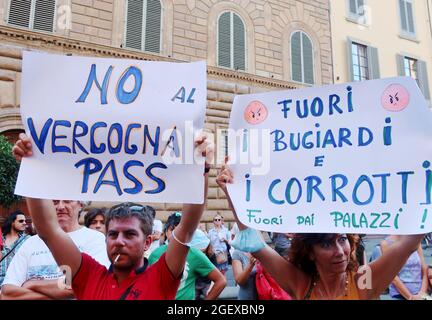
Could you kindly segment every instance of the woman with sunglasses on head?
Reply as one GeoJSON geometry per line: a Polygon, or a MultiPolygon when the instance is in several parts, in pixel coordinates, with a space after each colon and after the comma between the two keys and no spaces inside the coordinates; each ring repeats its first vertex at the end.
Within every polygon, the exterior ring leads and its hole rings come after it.
{"type": "Polygon", "coordinates": [[[355,254],[355,241],[353,235],[341,234],[295,234],[289,253],[289,259],[285,259],[265,243],[257,230],[249,228],[239,221],[228,193],[226,184],[233,182],[234,176],[229,167],[225,164],[219,173],[216,181],[225,193],[238,224],[240,231],[233,242],[233,246],[239,250],[250,252],[257,259],[276,281],[293,299],[302,300],[364,300],[377,299],[393,280],[410,256],[417,248],[424,235],[411,235],[401,236],[383,255],[363,269],[359,269],[355,254]]]}
{"type": "Polygon", "coordinates": [[[26,219],[24,213],[18,210],[12,213],[7,217],[5,222],[2,228],[2,233],[3,247],[1,251],[0,272],[0,285],[2,284],[6,275],[6,272],[15,254],[24,242],[29,236],[25,232],[27,226],[26,219]]]}
{"type": "Polygon", "coordinates": [[[208,233],[208,236],[216,256],[216,267],[220,270],[222,274],[225,274],[228,268],[228,253],[230,242],[231,236],[230,232],[223,224],[223,219],[220,214],[216,214],[213,219],[214,228],[210,229],[208,233]]]}

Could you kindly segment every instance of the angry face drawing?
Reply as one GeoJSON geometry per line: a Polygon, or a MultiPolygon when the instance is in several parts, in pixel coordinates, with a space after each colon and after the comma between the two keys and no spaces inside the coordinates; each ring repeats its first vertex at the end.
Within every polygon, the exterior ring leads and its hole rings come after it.
{"type": "Polygon", "coordinates": [[[392,84],[385,89],[382,95],[381,101],[383,106],[386,110],[396,112],[404,110],[408,106],[410,98],[409,94],[405,87],[399,84],[392,84]]]}
{"type": "Polygon", "coordinates": [[[257,101],[253,101],[249,103],[244,112],[244,118],[249,124],[256,125],[261,123],[266,119],[268,115],[268,111],[266,107],[261,102],[257,101]]]}

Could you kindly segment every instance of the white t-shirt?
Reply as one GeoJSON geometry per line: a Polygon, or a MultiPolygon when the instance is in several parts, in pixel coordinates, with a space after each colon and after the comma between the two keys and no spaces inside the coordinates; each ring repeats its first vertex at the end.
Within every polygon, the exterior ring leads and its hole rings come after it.
{"type": "Polygon", "coordinates": [[[153,228],[152,233],[158,232],[162,233],[163,228],[162,223],[162,221],[157,219],[154,219],[153,224],[153,228]]]}
{"type": "MultiPolygon", "coordinates": [[[[60,278],[63,274],[58,267],[50,251],[42,239],[37,234],[26,240],[22,246],[21,246],[12,260],[6,273],[4,281],[2,285],[9,284],[21,287],[23,283],[30,279],[49,280],[60,278]]],[[[80,251],[89,255],[97,261],[108,268],[111,265],[107,255],[105,236],[100,232],[82,226],[81,228],[68,234],[80,251]]]]}
{"type": "MultiPolygon", "coordinates": [[[[148,250],[145,252],[144,257],[149,258],[150,254],[156,249],[160,246],[160,244],[159,240],[154,240],[151,244],[148,250]]],[[[163,227],[162,221],[157,219],[154,219],[152,233],[158,232],[162,233],[163,227]]]]}

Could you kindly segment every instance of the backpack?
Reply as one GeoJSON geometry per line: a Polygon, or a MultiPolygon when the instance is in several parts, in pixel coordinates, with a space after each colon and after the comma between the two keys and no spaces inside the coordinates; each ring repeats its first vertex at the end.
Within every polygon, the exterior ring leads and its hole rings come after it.
{"type": "Polygon", "coordinates": [[[258,260],[256,266],[256,272],[255,283],[257,292],[258,300],[292,300],[291,296],[284,291],[270,275],[262,266],[258,260]]]}

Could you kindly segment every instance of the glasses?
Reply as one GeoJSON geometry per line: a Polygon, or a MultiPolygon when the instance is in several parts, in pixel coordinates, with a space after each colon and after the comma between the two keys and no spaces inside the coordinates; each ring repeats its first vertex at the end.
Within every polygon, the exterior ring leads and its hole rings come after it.
{"type": "Polygon", "coordinates": [[[214,219],[214,221],[221,221],[221,219],[214,219]]]}
{"type": "Polygon", "coordinates": [[[23,219],[17,221],[20,223],[25,223],[25,220],[23,219]]]}

